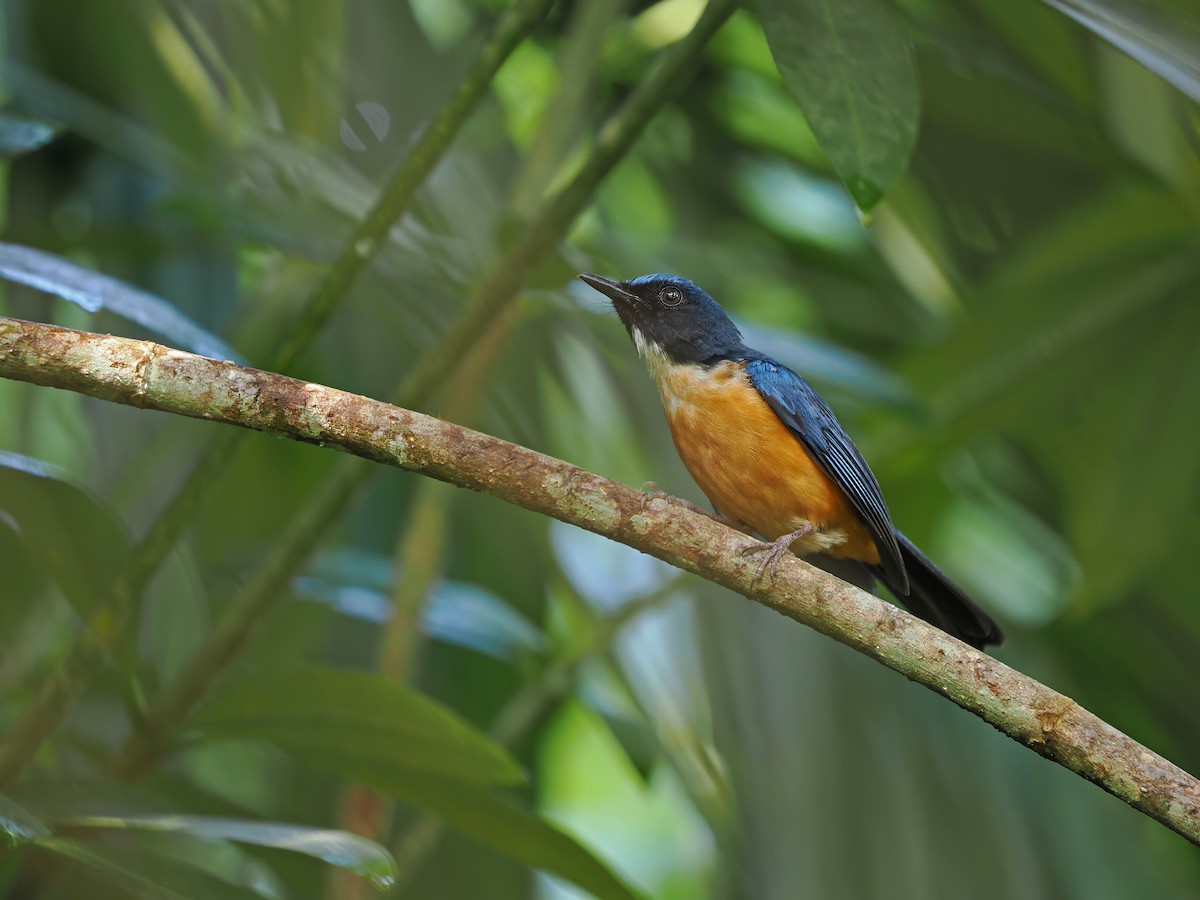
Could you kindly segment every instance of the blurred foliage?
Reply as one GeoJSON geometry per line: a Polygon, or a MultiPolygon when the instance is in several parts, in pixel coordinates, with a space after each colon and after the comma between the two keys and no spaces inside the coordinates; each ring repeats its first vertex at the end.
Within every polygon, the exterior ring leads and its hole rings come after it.
{"type": "MultiPolygon", "coordinates": [[[[131,757],[129,738],[228,609],[230,599],[337,463],[327,452],[248,434],[93,684],[0,802],[0,897],[359,897],[357,882],[325,878],[332,863],[405,897],[797,897],[1193,897],[1200,893],[1200,858],[1178,837],[846,649],[625,549],[483,498],[440,489],[421,499],[416,478],[385,471],[308,562],[194,715],[131,757]],[[408,686],[375,673],[397,632],[408,635],[408,686]],[[344,784],[373,789],[397,806],[363,823],[344,784]],[[388,626],[412,576],[420,608],[388,626]]],[[[1200,13],[1190,0],[765,0],[737,12],[708,45],[689,87],[658,114],[529,283],[494,365],[445,404],[480,428],[622,479],[702,500],[674,455],[653,391],[616,319],[571,274],[680,271],[718,296],[758,346],[811,377],[846,422],[878,474],[897,522],[1003,619],[1011,641],[999,654],[1190,770],[1200,772],[1200,609],[1187,560],[1200,542],[1200,13]]],[[[492,0],[359,3],[7,0],[0,7],[3,314],[160,339],[263,363],[464,71],[505,4],[492,0]]],[[[561,0],[497,74],[488,96],[292,375],[386,398],[546,196],[586,159],[597,126],[701,12],[701,0],[561,0]]],[[[65,657],[82,619],[213,437],[213,427],[0,381],[0,732],[7,731],[65,657]]]]}

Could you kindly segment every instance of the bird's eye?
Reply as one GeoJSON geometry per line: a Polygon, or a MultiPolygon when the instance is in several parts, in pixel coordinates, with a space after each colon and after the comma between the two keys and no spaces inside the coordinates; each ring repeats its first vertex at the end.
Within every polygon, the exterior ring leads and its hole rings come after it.
{"type": "Polygon", "coordinates": [[[678,306],[683,300],[683,295],[680,288],[669,286],[662,289],[660,293],[660,299],[665,306],[672,307],[678,306]]]}

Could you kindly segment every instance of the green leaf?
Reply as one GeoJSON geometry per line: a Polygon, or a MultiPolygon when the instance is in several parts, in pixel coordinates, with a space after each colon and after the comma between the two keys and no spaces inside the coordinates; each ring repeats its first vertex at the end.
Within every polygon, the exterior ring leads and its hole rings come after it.
{"type": "Polygon", "coordinates": [[[39,819],[15,802],[0,794],[0,840],[8,849],[42,841],[51,835],[51,829],[39,819]]]}
{"type": "Polygon", "coordinates": [[[726,71],[725,77],[714,89],[711,99],[712,112],[740,143],[765,149],[821,170],[830,170],[829,160],[822,152],[810,125],[773,70],[770,78],[751,73],[740,67],[726,71]]]}
{"type": "MultiPolygon", "coordinates": [[[[246,887],[231,883],[202,868],[154,853],[145,848],[118,846],[57,838],[41,842],[40,847],[68,859],[79,868],[86,879],[96,876],[120,889],[123,896],[137,897],[141,900],[258,900],[262,895],[246,887]]],[[[86,885],[85,879],[76,878],[68,881],[65,896],[80,896],[86,885]]]]}
{"type": "Polygon", "coordinates": [[[1094,103],[1089,62],[1084,42],[1076,29],[1065,19],[1043,5],[1025,0],[971,0],[971,4],[988,23],[1029,65],[1070,95],[1081,107],[1090,108],[1094,103]]]}
{"type": "Polygon", "coordinates": [[[0,277],[61,297],[93,313],[106,310],[143,326],[165,337],[177,346],[211,358],[237,361],[238,357],[228,345],[193,322],[165,300],[100,273],[78,266],[60,257],[32,248],[0,242],[0,277]]]}
{"type": "Polygon", "coordinates": [[[602,862],[576,840],[537,815],[521,809],[509,801],[476,786],[437,777],[422,777],[407,774],[371,786],[395,798],[438,815],[453,827],[507,855],[536,868],[568,880],[602,900],[635,900],[638,895],[602,862]]]}
{"type": "Polygon", "coordinates": [[[206,840],[226,840],[292,851],[316,858],[335,866],[346,869],[366,879],[380,890],[387,890],[394,882],[396,873],[394,860],[385,849],[373,841],[345,831],[315,828],[285,823],[274,823],[185,815],[149,815],[145,816],[86,816],[69,818],[63,823],[75,827],[105,829],[129,829],[179,833],[206,840]]]}
{"type": "Polygon", "coordinates": [[[1027,246],[1007,260],[984,288],[975,312],[944,345],[926,350],[907,367],[907,374],[929,401],[939,427],[929,430],[943,446],[982,426],[1018,436],[1062,485],[1064,529],[1083,575],[1072,603],[1086,609],[1125,593],[1153,566],[1194,511],[1194,495],[1200,472],[1195,446],[1200,437],[1194,416],[1180,415],[1200,387],[1200,359],[1194,349],[1197,322],[1192,299],[1200,264],[1195,250],[1196,214],[1170,192],[1158,187],[1119,187],[1089,199],[1031,237],[1027,246]]]}
{"type": "Polygon", "coordinates": [[[487,791],[486,785],[519,782],[522,772],[500,746],[424,696],[391,681],[364,673],[306,666],[263,674],[232,685],[201,713],[197,724],[211,734],[224,737],[255,738],[272,742],[310,766],[346,777],[381,793],[436,814],[461,831],[529,865],[566,878],[602,898],[628,900],[634,895],[601,863],[573,839],[540,818],[487,791]]]}
{"type": "MultiPolygon", "coordinates": [[[[499,596],[474,583],[443,578],[433,590],[421,613],[421,630],[431,638],[471,649],[505,662],[513,662],[544,653],[544,640],[540,630],[499,596]]],[[[296,591],[302,597],[327,604],[342,614],[379,624],[387,621],[391,614],[389,590],[393,561],[387,556],[362,550],[341,549],[318,555],[309,573],[297,580],[296,591]]]]}
{"type": "Polygon", "coordinates": [[[75,609],[83,613],[91,607],[96,591],[103,589],[119,574],[130,551],[130,541],[123,525],[109,508],[88,491],[70,482],[61,470],[39,460],[0,450],[0,510],[15,523],[26,553],[58,584],[75,609]]]}
{"type": "Polygon", "coordinates": [[[1063,473],[1067,530],[1080,561],[1084,580],[1074,602],[1081,608],[1090,608],[1128,593],[1159,562],[1170,565],[1169,547],[1195,517],[1195,501],[1200,483],[1200,419],[1182,412],[1193,408],[1200,385],[1200,350],[1195,339],[1200,327],[1200,310],[1190,289],[1184,289],[1164,304],[1149,323],[1135,324],[1123,330],[1073,384],[1090,382],[1071,404],[1053,408],[1030,422],[1028,439],[1063,473]],[[1143,347],[1144,363],[1135,367],[1110,364],[1131,341],[1143,347]],[[1119,552],[1114,552],[1114,529],[1120,531],[1119,552]]]}
{"type": "Polygon", "coordinates": [[[823,149],[862,211],[870,210],[904,171],[916,140],[920,109],[919,92],[911,50],[902,22],[886,0],[759,0],[759,7],[769,46],[785,83],[799,105],[823,149]]]}
{"type": "MultiPolygon", "coordinates": [[[[904,373],[922,395],[929,397],[933,414],[943,423],[965,416],[994,423],[1007,416],[1021,417],[1024,400],[1015,403],[1017,386],[1031,383],[1058,360],[1096,341],[1096,335],[1144,312],[1191,280],[1197,271],[1195,250],[1190,245],[1195,233],[1197,217],[1173,195],[1163,190],[1118,188],[1080,205],[1031,237],[1024,248],[1009,258],[984,288],[977,311],[959,327],[952,340],[912,358],[904,373]],[[1008,404],[1007,412],[998,411],[996,404],[1008,404]]],[[[1078,386],[1070,381],[1043,381],[1033,387],[1043,395],[1059,388],[1071,396],[1078,386]]]]}
{"type": "Polygon", "coordinates": [[[54,140],[61,131],[61,126],[10,113],[0,113],[0,160],[9,160],[37,150],[54,140]]]}
{"type": "Polygon", "coordinates": [[[369,783],[414,770],[480,784],[514,784],[524,780],[519,766],[500,745],[462,720],[451,711],[420,694],[388,679],[359,672],[311,666],[267,672],[249,677],[224,689],[200,715],[197,724],[211,736],[267,740],[307,763],[369,783]]]}
{"type": "Polygon", "coordinates": [[[0,647],[19,635],[22,624],[42,595],[49,582],[44,570],[28,551],[21,535],[4,516],[0,516],[0,560],[3,560],[4,600],[0,605],[0,635],[4,636],[0,641],[0,647]]]}
{"type": "Polygon", "coordinates": [[[1015,297],[1050,286],[1061,287],[1061,282],[1093,272],[1098,261],[1105,264],[1124,263],[1131,269],[1144,269],[1149,254],[1183,245],[1194,240],[1200,219],[1194,206],[1166,187],[1118,181],[1029,235],[1019,250],[999,266],[985,289],[989,298],[1008,294],[1015,297]]]}
{"type": "Polygon", "coordinates": [[[1073,19],[1168,82],[1195,101],[1200,103],[1200,10],[1192,0],[1120,0],[1042,0],[1047,4],[1073,19]]]}

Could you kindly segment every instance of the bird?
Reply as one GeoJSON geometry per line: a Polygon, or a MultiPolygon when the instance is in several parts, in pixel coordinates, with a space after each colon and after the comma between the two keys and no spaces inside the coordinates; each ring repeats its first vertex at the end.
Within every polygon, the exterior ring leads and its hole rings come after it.
{"type": "Polygon", "coordinates": [[[608,298],[658,387],[670,432],[682,461],[722,521],[766,539],[753,549],[764,557],[755,577],[771,573],[783,555],[791,551],[868,590],[877,579],[915,615],[979,650],[1003,642],[1000,625],[895,527],[875,476],[825,400],[801,375],[774,359],[745,345],[739,330],[714,298],[694,283],[677,275],[651,274],[620,282],[585,272],[578,278],[608,298]]]}

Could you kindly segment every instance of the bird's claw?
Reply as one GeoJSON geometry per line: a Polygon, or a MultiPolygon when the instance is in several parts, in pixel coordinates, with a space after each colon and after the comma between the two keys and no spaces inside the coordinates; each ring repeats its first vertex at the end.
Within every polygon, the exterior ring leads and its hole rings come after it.
{"type": "Polygon", "coordinates": [[[656,482],[652,481],[646,481],[641,486],[642,495],[640,499],[640,506],[643,511],[648,503],[653,500],[660,499],[670,503],[677,499],[660,489],[656,482]]]}
{"type": "Polygon", "coordinates": [[[781,536],[770,542],[762,542],[743,548],[739,551],[741,555],[747,556],[763,554],[763,558],[754,575],[751,582],[752,587],[758,584],[764,576],[769,574],[773,580],[780,561],[789,551],[795,541],[816,531],[816,527],[810,523],[788,534],[781,536]]]}

